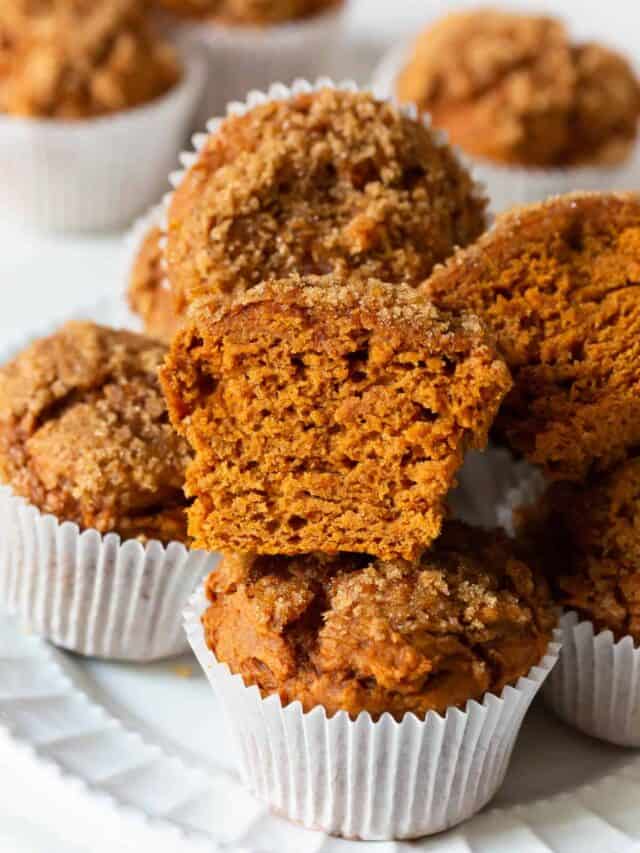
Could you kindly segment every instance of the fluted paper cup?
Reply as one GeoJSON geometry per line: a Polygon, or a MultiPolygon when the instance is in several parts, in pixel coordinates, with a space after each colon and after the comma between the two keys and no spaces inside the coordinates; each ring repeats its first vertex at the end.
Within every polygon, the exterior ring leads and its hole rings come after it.
{"type": "Polygon", "coordinates": [[[640,747],[640,648],[635,648],[632,636],[627,636],[616,642],[611,631],[595,632],[592,622],[580,618],[576,612],[564,613],[560,621],[562,649],[558,664],[544,688],[544,701],[563,721],[589,735],[620,746],[640,747]]]}
{"type": "Polygon", "coordinates": [[[274,80],[291,80],[299,76],[314,77],[327,72],[332,67],[335,51],[339,50],[345,14],[346,3],[339,3],[323,12],[303,19],[266,27],[233,26],[209,21],[172,20],[170,32],[176,32],[180,42],[188,46],[193,44],[204,49],[208,64],[207,81],[197,114],[194,127],[202,128],[208,119],[221,113],[229,102],[244,97],[246,92],[263,87],[266,82],[274,80]]]}
{"type": "MultiPolygon", "coordinates": [[[[542,201],[551,196],[578,191],[603,191],[628,190],[640,187],[640,143],[636,143],[627,158],[618,165],[543,168],[502,165],[464,154],[464,158],[478,180],[486,186],[489,196],[491,213],[498,214],[514,206],[523,205],[542,201]]],[[[402,44],[393,48],[385,55],[373,75],[373,86],[376,93],[386,97],[396,96],[396,78],[411,57],[412,45],[402,44]]]]}
{"type": "Polygon", "coordinates": [[[256,686],[246,687],[240,675],[233,675],[206,646],[201,618],[208,605],[202,585],[185,611],[185,628],[190,644],[220,700],[239,749],[240,767],[246,786],[276,812],[307,827],[350,838],[373,840],[413,838],[441,831],[468,818],[489,802],[501,785],[520,726],[532,700],[557,660],[559,644],[551,643],[543,660],[514,686],[506,686],[500,696],[487,693],[481,702],[469,701],[465,709],[450,708],[444,716],[430,711],[423,721],[408,713],[399,723],[386,713],[375,723],[366,712],[353,720],[342,711],[329,718],[321,706],[305,714],[299,701],[284,706],[276,695],[263,700],[256,686]]]}
{"type": "Polygon", "coordinates": [[[473,525],[488,528],[502,527],[510,536],[514,535],[514,512],[535,503],[545,490],[545,481],[541,471],[524,460],[517,460],[508,449],[490,446],[486,451],[470,451],[466,456],[462,467],[457,476],[458,486],[449,496],[450,509],[455,517],[473,525]]]}
{"type": "Polygon", "coordinates": [[[42,230],[65,231],[103,230],[123,226],[162,195],[166,182],[166,177],[187,137],[200,99],[206,70],[202,54],[195,47],[188,56],[182,56],[183,78],[171,91],[143,106],[96,119],[73,121],[31,119],[0,115],[0,209],[6,217],[20,225],[42,230]]]}
{"type": "Polygon", "coordinates": [[[201,551],[190,551],[181,543],[173,542],[165,546],[155,540],[144,546],[137,540],[122,541],[117,534],[102,535],[94,528],[81,532],[77,525],[42,513],[23,498],[15,496],[8,486],[0,488],[0,604],[18,616],[23,625],[58,645],[83,655],[130,661],[150,661],[174,656],[189,650],[182,626],[182,613],[195,586],[214,568],[217,556],[201,551]]]}

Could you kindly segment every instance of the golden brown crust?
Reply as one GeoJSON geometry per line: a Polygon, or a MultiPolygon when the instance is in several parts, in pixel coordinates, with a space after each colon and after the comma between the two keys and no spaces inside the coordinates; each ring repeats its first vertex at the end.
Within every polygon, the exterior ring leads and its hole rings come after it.
{"type": "Polygon", "coordinates": [[[513,448],[544,468],[550,478],[579,480],[592,469],[607,469],[626,456],[628,448],[640,445],[640,300],[640,197],[632,194],[574,194],[513,211],[498,219],[494,228],[469,249],[458,254],[425,283],[426,295],[445,310],[467,309],[478,314],[493,332],[514,377],[514,386],[499,413],[495,426],[513,448]]]}
{"type": "Polygon", "coordinates": [[[181,490],[189,455],[187,444],[172,431],[156,374],[166,351],[164,346],[143,336],[74,321],[47,338],[39,339],[0,370],[0,477],[20,495],[45,512],[101,532],[117,531],[121,536],[186,541],[185,501],[181,490]]]}
{"type": "Polygon", "coordinates": [[[338,6],[344,0],[154,0],[158,5],[178,15],[211,19],[227,24],[259,26],[269,26],[314,16],[332,7],[338,6]]]}
{"type": "Polygon", "coordinates": [[[422,718],[430,709],[442,713],[450,706],[463,706],[470,699],[480,699],[486,691],[497,693],[538,664],[546,650],[554,620],[545,581],[514,555],[506,538],[450,523],[434,547],[415,562],[383,562],[364,555],[342,554],[333,557],[317,554],[288,557],[227,555],[206,582],[211,605],[203,617],[206,640],[211,650],[249,685],[257,685],[263,696],[278,694],[284,704],[299,700],[306,712],[321,704],[330,716],[342,709],[353,717],[366,710],[376,719],[386,711],[399,720],[410,711],[422,718]]]}
{"type": "Polygon", "coordinates": [[[212,134],[174,195],[170,209],[167,254],[168,271],[178,313],[202,293],[227,297],[264,281],[296,273],[348,275],[354,270],[394,283],[418,284],[438,262],[449,256],[456,245],[466,245],[484,229],[486,200],[479,198],[470,177],[448,147],[437,145],[433,134],[420,123],[402,116],[391,106],[374,100],[370,95],[327,89],[256,107],[242,117],[230,117],[212,134]]]}
{"type": "Polygon", "coordinates": [[[172,47],[153,33],[147,20],[145,0],[36,0],[13,0],[0,3],[0,111],[19,116],[65,119],[84,119],[130,108],[146,103],[165,93],[177,83],[181,74],[178,59],[172,47]]]}
{"type": "Polygon", "coordinates": [[[593,478],[583,486],[563,483],[554,484],[540,502],[533,523],[529,523],[526,533],[531,542],[541,537],[553,543],[553,549],[543,553],[558,602],[567,609],[576,609],[583,618],[593,621],[597,631],[610,629],[617,639],[629,634],[640,646],[640,457],[632,457],[609,473],[593,478]]]}
{"type": "Polygon", "coordinates": [[[454,143],[475,156],[499,162],[529,166],[552,166],[619,162],[626,157],[636,136],[640,107],[640,82],[624,57],[597,44],[573,44],[562,23],[552,18],[486,9],[451,14],[435,23],[418,38],[412,57],[396,81],[400,100],[414,102],[430,113],[435,125],[446,129],[454,143]]]}
{"type": "Polygon", "coordinates": [[[163,267],[161,242],[163,238],[163,232],[159,227],[154,225],[148,231],[137,253],[130,273],[128,291],[128,300],[131,310],[140,316],[146,334],[168,343],[179,326],[179,319],[175,312],[170,287],[163,267]]]}
{"type": "Polygon", "coordinates": [[[354,278],[347,282],[328,277],[286,280],[258,286],[229,306],[220,308],[216,301],[193,306],[189,320],[175,337],[161,375],[173,423],[196,451],[187,476],[187,493],[197,499],[190,511],[190,531],[199,546],[212,550],[290,554],[312,551],[359,551],[387,558],[415,556],[439,534],[445,499],[467,447],[483,447],[493,417],[512,380],[475,318],[441,315],[410,287],[354,278]]]}

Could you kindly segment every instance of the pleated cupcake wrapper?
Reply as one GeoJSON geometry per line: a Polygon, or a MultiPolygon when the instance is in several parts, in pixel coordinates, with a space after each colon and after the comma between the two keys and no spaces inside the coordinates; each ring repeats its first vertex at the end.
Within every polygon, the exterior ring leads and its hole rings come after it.
{"type": "Polygon", "coordinates": [[[166,177],[189,133],[202,91],[206,70],[202,52],[194,49],[193,54],[183,58],[184,77],[169,93],[141,107],[90,120],[68,121],[28,119],[0,115],[0,209],[9,221],[41,230],[64,231],[102,230],[124,225],[161,196],[166,186],[166,177]]]}
{"type": "Polygon", "coordinates": [[[470,701],[464,711],[451,707],[444,716],[430,711],[423,721],[408,713],[399,724],[387,714],[375,723],[365,712],[352,721],[343,711],[329,718],[320,706],[305,714],[298,701],[283,707],[277,695],[263,700],[256,686],[248,687],[207,649],[201,618],[208,605],[203,587],[199,588],[185,612],[185,628],[191,646],[221,702],[239,749],[241,773],[252,792],[278,813],[305,826],[350,838],[373,840],[411,838],[434,833],[465,820],[488,803],[501,785],[521,723],[534,697],[558,658],[559,644],[552,642],[544,659],[513,687],[507,686],[500,697],[487,693],[481,702],[470,701]]]}
{"type": "MultiPolygon", "coordinates": [[[[486,186],[489,195],[491,212],[497,214],[517,205],[523,205],[545,200],[551,196],[579,191],[615,191],[637,189],[640,185],[640,142],[636,142],[626,161],[616,165],[545,168],[533,167],[529,168],[496,164],[458,152],[478,180],[486,186]]],[[[413,45],[401,44],[390,50],[380,63],[373,75],[373,88],[376,93],[384,97],[394,96],[397,76],[410,58],[413,45]]]]}
{"type": "Polygon", "coordinates": [[[263,86],[270,80],[291,80],[302,75],[313,77],[326,72],[333,64],[333,57],[340,48],[346,3],[309,18],[280,25],[258,28],[218,24],[210,22],[173,21],[171,30],[178,33],[179,40],[186,45],[195,44],[205,49],[208,62],[207,84],[196,116],[195,128],[203,127],[208,119],[223,112],[227,103],[245,96],[246,92],[263,86]]]}
{"type": "Polygon", "coordinates": [[[611,631],[595,633],[593,623],[582,619],[572,611],[564,614],[560,621],[562,649],[558,664],[546,684],[543,693],[545,702],[563,721],[589,735],[620,746],[640,747],[640,648],[635,648],[632,638],[628,636],[616,642],[611,631]]]}
{"type": "Polygon", "coordinates": [[[144,545],[135,540],[122,541],[116,534],[101,535],[97,530],[80,531],[76,525],[42,513],[3,485],[0,489],[0,604],[19,617],[23,625],[58,645],[84,655],[131,661],[149,661],[178,655],[189,649],[182,625],[182,613],[195,587],[215,566],[216,556],[202,551],[188,551],[181,543],[173,542],[166,547],[156,540],[144,545]]]}
{"type": "Polygon", "coordinates": [[[457,475],[458,487],[449,496],[450,509],[455,517],[472,525],[489,528],[503,527],[510,535],[514,534],[513,511],[532,504],[544,493],[545,479],[539,470],[523,460],[516,460],[510,452],[504,448],[490,447],[484,452],[470,451],[466,456],[462,467],[457,475]]]}

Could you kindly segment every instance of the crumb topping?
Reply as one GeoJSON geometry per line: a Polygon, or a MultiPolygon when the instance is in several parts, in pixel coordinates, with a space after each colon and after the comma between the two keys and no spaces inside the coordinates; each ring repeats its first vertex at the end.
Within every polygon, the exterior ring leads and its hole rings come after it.
{"type": "Polygon", "coordinates": [[[86,528],[93,527],[102,532],[116,531],[124,537],[158,538],[165,541],[186,539],[185,501],[182,490],[189,453],[186,443],[172,431],[156,373],[166,353],[164,346],[146,337],[82,322],[71,322],[49,337],[37,340],[0,370],[0,476],[14,491],[42,510],[86,528]]]}
{"type": "Polygon", "coordinates": [[[209,18],[229,24],[268,26],[313,16],[339,4],[343,0],[154,0],[157,4],[179,15],[209,18]]]}
{"type": "Polygon", "coordinates": [[[285,704],[299,699],[306,711],[321,703],[329,715],[343,709],[353,717],[366,710],[375,718],[388,711],[398,720],[408,711],[422,717],[430,710],[442,711],[490,691],[496,693],[528,672],[543,657],[554,623],[546,582],[515,556],[505,538],[449,522],[437,543],[418,560],[385,562],[363,555],[243,556],[229,553],[206,582],[211,604],[203,619],[207,642],[214,653],[247,683],[257,685],[265,697],[276,692],[285,704]]]}
{"type": "Polygon", "coordinates": [[[241,117],[228,117],[209,139],[175,193],[169,214],[167,263],[178,314],[187,304],[205,293],[224,298],[250,288],[263,281],[298,274],[347,276],[354,271],[393,283],[417,284],[458,245],[466,245],[484,229],[486,199],[480,198],[471,178],[448,147],[437,143],[435,136],[419,122],[402,116],[390,105],[376,101],[371,95],[328,89],[258,106],[241,117]]]}
{"type": "Polygon", "coordinates": [[[149,26],[144,0],[37,0],[12,0],[0,4],[0,111],[18,116],[65,119],[90,118],[141,105],[165,93],[176,84],[181,75],[178,59],[172,47],[157,36],[149,26]]]}
{"type": "Polygon", "coordinates": [[[585,163],[614,163],[625,159],[636,136],[640,105],[640,83],[626,58],[597,44],[573,44],[562,22],[550,17],[525,15],[486,8],[448,15],[420,34],[411,58],[397,80],[397,91],[401,100],[416,103],[431,114],[435,125],[446,129],[454,143],[473,155],[500,162],[536,166],[571,165],[585,163]]]}

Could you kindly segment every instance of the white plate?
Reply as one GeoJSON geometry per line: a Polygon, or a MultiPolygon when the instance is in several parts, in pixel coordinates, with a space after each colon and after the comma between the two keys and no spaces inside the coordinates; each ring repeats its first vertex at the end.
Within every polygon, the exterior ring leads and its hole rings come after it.
{"type": "MultiPolygon", "coordinates": [[[[3,805],[25,819],[34,814],[64,841],[89,850],[188,853],[195,850],[253,853],[406,853],[417,851],[454,853],[573,853],[579,844],[582,853],[629,853],[640,850],[640,753],[604,745],[564,726],[538,703],[526,719],[505,783],[489,809],[453,831],[414,843],[357,843],[328,837],[292,825],[272,815],[240,787],[234,767],[234,757],[217,701],[193,657],[144,666],[87,660],[54,649],[36,637],[23,635],[12,618],[0,613],[0,767],[7,767],[33,791],[26,807],[17,785],[2,785],[3,805]]],[[[117,299],[72,314],[114,324],[131,325],[131,318],[117,299]]],[[[6,344],[0,357],[3,361],[19,341],[6,344]]]]}

